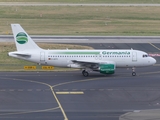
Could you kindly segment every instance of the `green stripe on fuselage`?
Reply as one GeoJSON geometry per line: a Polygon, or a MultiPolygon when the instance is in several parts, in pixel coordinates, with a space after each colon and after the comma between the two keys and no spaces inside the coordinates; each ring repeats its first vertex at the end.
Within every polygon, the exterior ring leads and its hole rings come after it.
{"type": "Polygon", "coordinates": [[[87,55],[92,54],[96,55],[94,54],[100,54],[100,52],[77,52],[79,51],[73,52],[75,51],[71,52],[68,51],[64,52],[49,52],[49,54],[68,54],[68,55],[72,54],[76,55],[77,54],[86,54],[87,55]]]}

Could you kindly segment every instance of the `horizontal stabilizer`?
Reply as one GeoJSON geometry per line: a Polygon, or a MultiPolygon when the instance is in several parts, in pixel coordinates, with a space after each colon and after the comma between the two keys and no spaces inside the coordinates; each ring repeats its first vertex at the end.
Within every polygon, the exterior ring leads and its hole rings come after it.
{"type": "Polygon", "coordinates": [[[8,54],[9,56],[13,56],[14,58],[14,56],[27,57],[31,57],[31,54],[26,53],[14,52],[9,52],[8,54]]]}

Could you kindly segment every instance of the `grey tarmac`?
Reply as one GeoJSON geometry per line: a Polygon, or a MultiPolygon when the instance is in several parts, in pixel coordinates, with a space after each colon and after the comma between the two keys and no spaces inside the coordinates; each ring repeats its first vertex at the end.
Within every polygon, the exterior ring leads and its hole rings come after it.
{"type": "MultiPolygon", "coordinates": [[[[43,42],[47,43],[45,42],[52,43],[78,43],[76,44],[83,43],[160,43],[160,36],[41,36],[33,35],[31,36],[35,42],[43,42]]],[[[0,35],[0,42],[14,42],[14,40],[12,35],[0,35]]]]}
{"type": "MultiPolygon", "coordinates": [[[[136,68],[137,76],[131,76],[131,69],[117,69],[115,75],[105,75],[98,73],[91,72],[89,77],[84,77],[81,75],[81,71],[47,72],[0,72],[0,82],[1,80],[0,89],[0,101],[1,105],[0,110],[0,119],[7,120],[26,120],[30,119],[35,120],[54,120],[52,119],[61,120],[65,118],[63,112],[66,114],[66,119],[71,120],[98,120],[105,120],[103,119],[112,120],[118,120],[122,116],[132,112],[142,110],[159,109],[160,101],[160,75],[160,67],[159,69],[160,61],[160,57],[155,57],[158,63],[154,66],[143,68],[136,68]],[[61,106],[58,105],[57,98],[60,103],[61,106]],[[60,107],[62,107],[64,111],[61,110],[60,107]],[[83,94],[79,94],[80,91],[83,94]],[[54,91],[55,97],[53,94],[54,91]]],[[[131,48],[136,49],[143,50],[149,53],[159,53],[160,44],[155,42],[153,47],[150,43],[104,43],[106,44],[98,43],[100,44],[92,43],[78,43],[81,45],[87,45],[92,47],[96,49],[129,49],[131,48]]]]}
{"type": "Polygon", "coordinates": [[[160,98],[159,100],[160,92],[159,69],[157,66],[153,66],[148,69],[141,68],[137,69],[137,76],[132,78],[131,74],[131,70],[125,69],[117,69],[116,74],[114,75],[105,75],[97,73],[90,73],[89,77],[85,78],[81,75],[81,71],[61,72],[0,72],[0,79],[1,82],[0,87],[1,104],[0,113],[0,119],[7,120],[19,120],[23,119],[25,120],[30,119],[34,120],[41,119],[53,120],[52,119],[60,120],[64,119],[62,112],[59,107],[54,96],[52,94],[50,87],[46,86],[46,84],[51,85],[55,92],[62,92],[62,93],[67,91],[72,92],[76,92],[81,91],[85,94],[56,94],[56,95],[62,106],[66,115],[68,120],[82,120],[80,119],[89,120],[95,120],[99,119],[101,120],[105,119],[110,120],[118,120],[120,115],[137,110],[150,109],[159,109],[160,98]]]}

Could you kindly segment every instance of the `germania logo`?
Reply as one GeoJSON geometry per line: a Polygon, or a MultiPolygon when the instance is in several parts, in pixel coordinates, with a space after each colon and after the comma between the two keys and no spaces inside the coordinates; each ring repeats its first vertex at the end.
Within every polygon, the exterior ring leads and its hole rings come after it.
{"type": "Polygon", "coordinates": [[[28,42],[28,39],[26,34],[22,32],[18,33],[16,37],[16,41],[20,44],[24,44],[28,42]]]}
{"type": "Polygon", "coordinates": [[[123,55],[121,54],[125,55],[129,55],[131,53],[127,51],[123,52],[109,52],[103,51],[102,54],[105,55],[105,54],[110,55],[123,55]]]}

